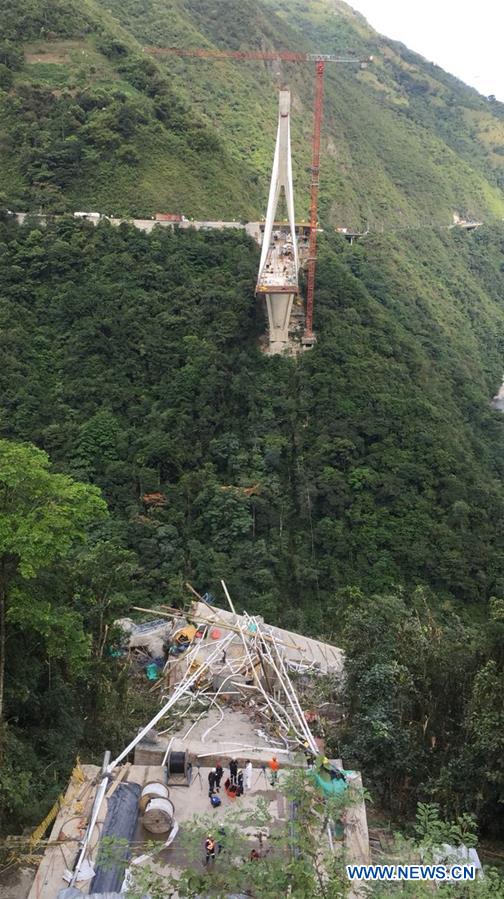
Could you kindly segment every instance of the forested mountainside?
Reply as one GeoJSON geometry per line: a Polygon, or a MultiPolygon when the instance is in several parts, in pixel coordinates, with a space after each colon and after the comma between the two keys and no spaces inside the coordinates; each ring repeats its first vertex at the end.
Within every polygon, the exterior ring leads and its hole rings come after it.
{"type": "Polygon", "coordinates": [[[418,797],[439,799],[445,809],[477,811],[484,826],[499,831],[502,776],[503,669],[502,647],[503,419],[488,406],[502,366],[502,272],[503,226],[471,233],[440,231],[372,238],[351,247],[337,234],[322,242],[317,297],[317,347],[298,360],[264,357],[256,346],[265,323],[252,295],[259,248],[242,233],[156,232],[149,236],[129,226],[91,225],[66,219],[42,229],[30,221],[20,228],[8,216],[2,225],[0,250],[1,318],[0,418],[3,436],[44,448],[59,471],[100,487],[111,511],[107,521],[91,529],[88,543],[43,570],[15,595],[8,619],[7,704],[13,771],[4,784],[9,808],[24,820],[35,796],[47,797],[46,764],[64,773],[76,752],[95,753],[97,734],[115,749],[131,722],[122,713],[138,699],[127,699],[124,669],[105,654],[105,626],[133,604],[183,603],[185,579],[219,596],[222,576],[239,603],[273,621],[344,644],[349,654],[349,727],[333,750],[366,769],[366,781],[395,813],[408,813],[418,797]],[[143,496],[162,492],[164,503],[153,507],[143,496]],[[19,766],[32,800],[19,790],[19,766]]]}
{"type": "MultiPolygon", "coordinates": [[[[52,472],[101,489],[110,515],[89,516],[85,540],[62,539],[67,508],[47,524],[57,535],[16,569],[2,542],[0,598],[7,602],[5,709],[0,725],[0,827],[4,833],[38,821],[58,793],[78,752],[88,761],[119,747],[145,712],[143,696],[114,652],[113,620],[135,605],[182,604],[186,579],[218,595],[222,576],[240,605],[277,623],[334,640],[347,650],[346,726],[328,750],[363,770],[372,794],[395,815],[410,816],[418,799],[438,801],[447,814],[471,811],[487,833],[502,834],[504,687],[503,417],[489,408],[503,369],[503,109],[398,45],[376,34],[342,2],[170,0],[87,2],[34,0],[21,4],[0,0],[2,21],[0,115],[2,207],[63,213],[85,208],[130,215],[165,210],[226,219],[263,213],[276,121],[276,65],[149,59],[144,45],[271,47],[329,51],[351,45],[378,58],[368,70],[327,69],[322,181],[321,240],[315,308],[316,347],[298,359],[262,357],[257,344],[265,323],[253,294],[260,250],[244,233],[140,232],[129,226],[89,225],[64,216],[43,227],[33,218],[20,227],[5,213],[0,225],[0,472],[2,515],[22,519],[32,490],[49,483],[40,456],[16,443],[32,443],[50,455],[52,472]],[[351,247],[331,227],[367,223],[375,233],[351,247]],[[446,229],[453,212],[486,220],[475,234],[446,229]],[[161,492],[163,505],[151,506],[144,495],[161,492]]],[[[294,92],[294,149],[298,211],[306,212],[313,73],[309,65],[281,67],[294,92]]],[[[11,524],[0,537],[12,541],[11,524]]]]}
{"type": "Polygon", "coordinates": [[[0,269],[2,288],[2,365],[0,406],[4,434],[43,446],[58,467],[78,478],[99,484],[121,524],[123,536],[138,551],[143,572],[136,585],[149,599],[161,595],[174,604],[186,577],[214,590],[222,576],[259,611],[311,630],[324,628],[334,591],[351,584],[377,591],[397,584],[425,584],[446,597],[477,604],[504,587],[500,569],[504,502],[500,483],[503,471],[502,418],[488,406],[500,374],[504,309],[499,301],[503,228],[466,233],[417,234],[392,240],[380,237],[352,247],[336,236],[323,244],[317,295],[317,350],[296,363],[260,356],[255,342],[264,325],[252,294],[259,250],[244,234],[138,233],[133,227],[79,226],[70,220],[42,229],[5,224],[0,269]],[[145,514],[141,497],[156,491],[166,492],[166,508],[145,514]]]}
{"type": "Polygon", "coordinates": [[[349,46],[376,59],[366,71],[354,66],[327,65],[322,167],[321,219],[340,226],[386,228],[451,223],[452,214],[488,220],[504,216],[504,105],[487,99],[398,44],[381,37],[344,3],[316,0],[218,0],[152,0],[144,5],[132,0],[29,0],[20,7],[12,0],[0,0],[4,39],[0,49],[0,143],[3,160],[0,181],[9,208],[55,211],[93,208],[108,214],[149,214],[166,209],[198,218],[256,218],[263,214],[276,124],[276,86],[288,82],[293,93],[293,150],[297,209],[300,216],[307,214],[314,65],[149,57],[145,46],[216,47],[226,49],[289,49],[303,51],[334,52],[349,46]]]}

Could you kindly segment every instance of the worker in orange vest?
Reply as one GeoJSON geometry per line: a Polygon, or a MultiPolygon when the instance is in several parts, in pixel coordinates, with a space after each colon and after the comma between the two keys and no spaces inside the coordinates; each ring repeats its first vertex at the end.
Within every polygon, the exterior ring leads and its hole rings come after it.
{"type": "Polygon", "coordinates": [[[275,756],[269,761],[268,765],[271,771],[271,786],[275,786],[278,780],[278,773],[280,766],[275,756]]]}
{"type": "Polygon", "coordinates": [[[205,850],[206,854],[205,861],[205,865],[208,865],[210,861],[215,861],[215,857],[216,845],[215,841],[212,835],[208,835],[205,841],[205,850]]]}

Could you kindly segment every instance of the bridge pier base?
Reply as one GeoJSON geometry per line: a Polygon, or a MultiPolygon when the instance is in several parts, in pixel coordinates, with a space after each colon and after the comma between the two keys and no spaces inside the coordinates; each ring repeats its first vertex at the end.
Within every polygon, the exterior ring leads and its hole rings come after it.
{"type": "Polygon", "coordinates": [[[269,329],[269,352],[273,354],[281,352],[287,347],[289,339],[289,327],[291,316],[292,306],[295,294],[291,293],[278,292],[280,293],[269,293],[265,294],[267,312],[269,329]]]}

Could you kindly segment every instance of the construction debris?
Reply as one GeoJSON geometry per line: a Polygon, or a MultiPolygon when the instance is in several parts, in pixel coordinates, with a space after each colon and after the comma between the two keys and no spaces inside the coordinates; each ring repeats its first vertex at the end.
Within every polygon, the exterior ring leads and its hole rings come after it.
{"type": "Polygon", "coordinates": [[[187,585],[195,599],[183,618],[180,610],[165,605],[153,610],[139,608],[135,610],[154,616],[152,626],[144,624],[133,629],[129,618],[115,623],[129,632],[129,650],[140,664],[146,664],[135,655],[139,646],[150,649],[150,663],[146,665],[147,677],[152,666],[152,657],[159,652],[160,644],[151,641],[162,641],[164,657],[156,659],[154,690],[159,690],[164,707],[120,757],[119,761],[134,749],[136,764],[166,764],[167,741],[162,730],[158,734],[154,729],[158,721],[169,713],[172,724],[169,730],[173,751],[185,752],[184,732],[178,735],[173,727],[173,719],[190,723],[185,735],[191,736],[194,747],[190,762],[195,764],[200,757],[225,754],[229,747],[215,738],[224,718],[224,708],[231,704],[254,725],[251,736],[235,748],[259,761],[273,748],[293,760],[295,753],[309,748],[315,754],[324,753],[324,726],[318,709],[302,708],[291,680],[293,676],[303,680],[329,674],[336,683],[343,673],[344,653],[334,646],[266,624],[260,616],[237,615],[224,583],[222,584],[231,609],[217,608],[209,602],[209,595],[200,596],[191,585],[187,585]],[[201,719],[211,721],[210,726],[200,733],[194,730],[201,719]],[[208,752],[209,741],[216,745],[213,753],[208,752]]]}
{"type": "Polygon", "coordinates": [[[130,652],[137,651],[147,659],[163,658],[165,654],[165,646],[173,628],[173,624],[168,622],[165,618],[157,618],[139,625],[129,618],[123,618],[115,621],[114,626],[120,629],[124,635],[124,644],[130,652]]]}
{"type": "MultiPolygon", "coordinates": [[[[153,687],[159,691],[160,709],[113,760],[107,752],[101,769],[84,765],[80,780],[74,778],[58,813],[29,899],[50,899],[84,895],[126,895],[137,865],[154,864],[157,871],[176,876],[189,864],[177,833],[212,809],[222,824],[233,807],[251,812],[258,797],[266,801],[272,821],[290,821],[293,810],[278,789],[288,768],[303,768],[323,797],[349,790],[355,797],[342,822],[327,819],[324,823],[328,848],[333,852],[336,840],[343,839],[349,859],[365,864],[369,859],[367,824],[359,772],[343,771],[341,761],[325,759],[323,743],[317,733],[322,715],[312,702],[304,708],[294,685],[324,674],[336,681],[343,671],[343,652],[327,644],[267,625],[261,617],[237,613],[225,584],[221,582],[230,610],[213,607],[210,595],[198,595],[186,613],[163,605],[157,610],[140,609],[154,620],[137,626],[130,618],[116,622],[123,632],[129,656],[142,665],[142,657],[161,660],[160,675],[153,687]],[[103,868],[98,849],[103,835],[122,839],[122,863],[103,868]],[[160,842],[145,851],[153,836],[160,842]],[[215,775],[216,767],[220,773],[218,786],[215,775]]],[[[249,852],[258,851],[253,833],[249,852]]],[[[266,831],[260,840],[269,840],[266,831]]]]}

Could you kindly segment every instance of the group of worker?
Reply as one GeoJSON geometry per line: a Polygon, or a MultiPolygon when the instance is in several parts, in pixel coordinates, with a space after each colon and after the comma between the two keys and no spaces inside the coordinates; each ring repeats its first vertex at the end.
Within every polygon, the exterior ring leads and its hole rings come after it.
{"type": "MultiPolygon", "coordinates": [[[[239,796],[252,788],[252,774],[253,768],[251,760],[247,760],[243,770],[239,769],[237,758],[229,760],[229,776],[223,784],[229,796],[239,796]]],[[[205,866],[215,863],[216,855],[220,854],[223,848],[223,839],[216,840],[210,833],[205,840],[205,866]]],[[[220,792],[220,787],[224,772],[220,759],[208,774],[209,796],[211,801],[215,794],[220,792]]],[[[278,783],[278,774],[280,765],[275,755],[267,762],[270,773],[270,782],[272,787],[278,783]]],[[[250,854],[250,861],[260,860],[263,856],[254,848],[250,854]]],[[[221,828],[218,833],[225,835],[225,831],[221,828]]]]}
{"type": "MultiPolygon", "coordinates": [[[[205,840],[205,864],[207,867],[215,862],[216,855],[220,855],[224,847],[223,843],[219,840],[216,840],[214,836],[210,833],[205,840]]],[[[252,849],[250,852],[249,858],[251,862],[259,861],[264,856],[256,849],[252,849]]],[[[225,830],[221,829],[218,834],[226,834],[225,830]]]]}
{"type": "MultiPolygon", "coordinates": [[[[243,770],[239,770],[237,759],[234,758],[229,761],[229,776],[225,782],[226,791],[236,796],[242,795],[245,790],[250,790],[252,785],[252,764],[250,760],[247,760],[243,770]]],[[[210,800],[215,794],[220,792],[220,787],[224,771],[221,763],[219,760],[215,767],[211,769],[208,775],[209,793],[210,800]]]]}
{"type": "MultiPolygon", "coordinates": [[[[247,760],[243,769],[239,769],[237,758],[234,758],[229,761],[229,774],[224,783],[224,787],[230,799],[241,796],[245,791],[249,791],[252,787],[252,774],[253,768],[251,760],[247,760]]],[[[211,802],[216,793],[220,793],[221,782],[224,774],[224,770],[220,761],[217,761],[216,766],[210,770],[208,775],[209,795],[211,802]]],[[[278,782],[278,774],[280,765],[275,755],[268,763],[270,775],[270,783],[272,787],[276,786],[278,782]]]]}

